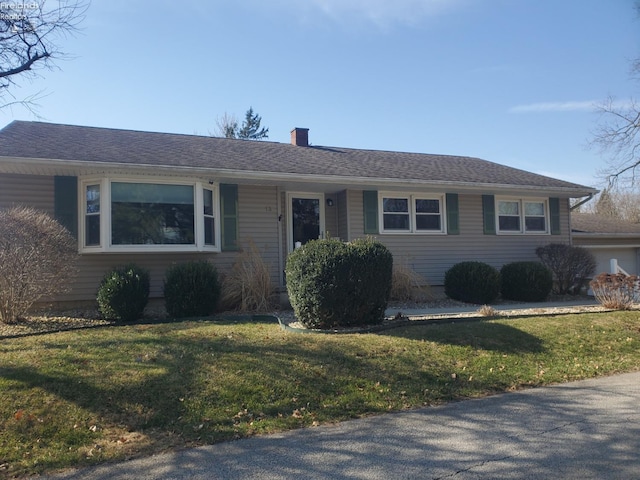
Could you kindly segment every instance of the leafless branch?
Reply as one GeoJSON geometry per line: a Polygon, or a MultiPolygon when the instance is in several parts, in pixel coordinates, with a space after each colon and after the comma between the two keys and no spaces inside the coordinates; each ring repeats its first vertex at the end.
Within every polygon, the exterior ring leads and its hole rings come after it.
{"type": "Polygon", "coordinates": [[[6,96],[15,98],[11,93],[11,87],[15,86],[19,78],[37,78],[41,69],[51,69],[55,67],[55,61],[65,58],[65,54],[59,50],[58,43],[61,39],[78,31],[78,27],[89,5],[87,0],[34,0],[27,2],[0,2],[0,108],[19,104],[33,111],[36,107],[27,100],[5,101],[6,96]]]}

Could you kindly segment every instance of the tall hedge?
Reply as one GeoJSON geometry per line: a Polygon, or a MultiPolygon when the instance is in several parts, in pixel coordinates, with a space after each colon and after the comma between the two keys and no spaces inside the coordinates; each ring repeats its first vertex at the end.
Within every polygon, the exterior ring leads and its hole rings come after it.
{"type": "Polygon", "coordinates": [[[384,320],[384,315],[391,289],[393,258],[389,250],[379,242],[364,238],[347,244],[333,239],[311,241],[289,255],[286,267],[286,281],[290,302],[299,321],[309,328],[325,329],[348,326],[378,324],[384,320]]]}

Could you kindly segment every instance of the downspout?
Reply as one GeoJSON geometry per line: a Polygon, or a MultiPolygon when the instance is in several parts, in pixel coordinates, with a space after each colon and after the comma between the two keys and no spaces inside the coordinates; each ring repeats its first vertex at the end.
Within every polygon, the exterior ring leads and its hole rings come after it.
{"type": "Polygon", "coordinates": [[[278,244],[278,277],[279,289],[282,293],[284,286],[284,270],[283,247],[283,233],[282,223],[283,217],[282,212],[281,191],[279,185],[276,189],[277,220],[278,244]]]}
{"type": "Polygon", "coordinates": [[[569,223],[569,245],[573,245],[573,238],[572,223],[571,212],[588,202],[594,197],[595,193],[591,193],[584,199],[575,205],[571,207],[570,206],[569,223]]]}
{"type": "Polygon", "coordinates": [[[592,193],[588,195],[587,198],[583,200],[571,207],[570,206],[570,211],[573,211],[589,201],[594,197],[595,193],[592,193]]]}

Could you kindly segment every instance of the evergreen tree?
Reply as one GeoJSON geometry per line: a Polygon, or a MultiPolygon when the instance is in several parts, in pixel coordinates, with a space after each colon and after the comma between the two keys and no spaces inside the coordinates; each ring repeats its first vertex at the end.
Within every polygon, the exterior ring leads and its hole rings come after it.
{"type": "Polygon", "coordinates": [[[242,127],[237,133],[237,138],[253,140],[259,140],[268,138],[268,128],[260,128],[261,118],[258,114],[253,111],[251,106],[247,112],[246,112],[242,127]]]}
{"type": "Polygon", "coordinates": [[[238,122],[235,116],[231,116],[225,113],[223,117],[217,120],[217,129],[216,134],[221,137],[238,139],[259,140],[268,138],[268,128],[261,128],[261,116],[254,112],[251,106],[246,113],[241,127],[239,127],[238,122]]]}

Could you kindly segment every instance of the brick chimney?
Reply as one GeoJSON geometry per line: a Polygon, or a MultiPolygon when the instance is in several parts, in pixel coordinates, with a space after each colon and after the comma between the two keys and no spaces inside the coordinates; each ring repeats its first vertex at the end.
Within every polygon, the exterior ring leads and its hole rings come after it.
{"type": "Polygon", "coordinates": [[[307,147],[309,146],[308,137],[309,128],[299,128],[295,127],[291,132],[291,144],[296,146],[307,147]]]}

